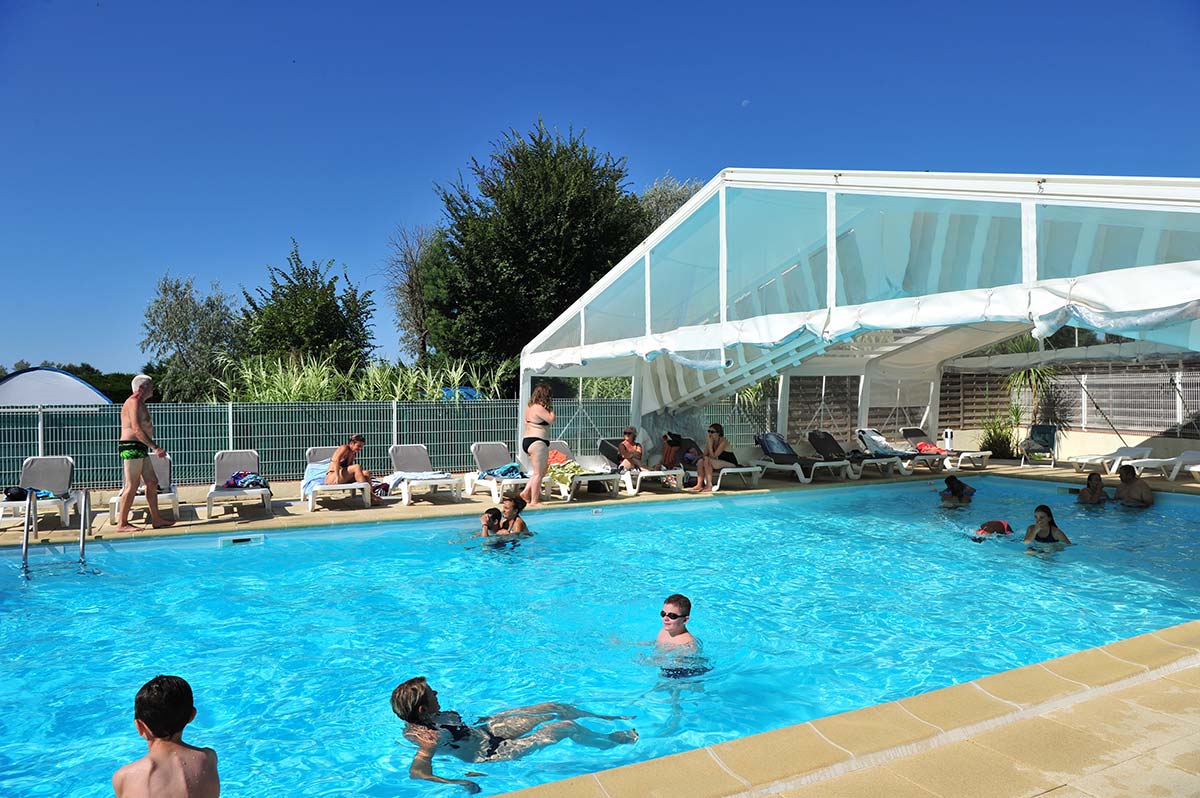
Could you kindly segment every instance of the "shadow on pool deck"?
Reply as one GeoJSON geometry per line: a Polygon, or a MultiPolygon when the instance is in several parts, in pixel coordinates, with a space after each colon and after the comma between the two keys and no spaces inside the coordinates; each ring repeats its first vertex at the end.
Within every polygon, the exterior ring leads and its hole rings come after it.
{"type": "MultiPolygon", "coordinates": [[[[1200,620],[918,696],[694,750],[511,793],[544,798],[704,798],[719,796],[779,796],[783,798],[1002,798],[1047,795],[1055,798],[1173,796],[1200,796],[1200,620]]],[[[92,540],[141,539],[186,534],[275,531],[324,525],[463,516],[468,527],[491,502],[490,497],[419,496],[411,507],[392,502],[381,508],[365,508],[351,500],[324,500],[313,514],[298,497],[299,482],[277,483],[272,517],[259,505],[245,504],[202,518],[207,485],[182,487],[179,524],[169,529],[116,534],[108,519],[109,491],[92,491],[92,540]]],[[[922,470],[910,476],[847,482],[819,480],[811,485],[765,477],[757,489],[725,489],[717,496],[940,479],[946,475],[922,470]]],[[[615,497],[585,493],[569,504],[553,498],[544,510],[526,511],[529,518],[572,505],[618,506],[659,501],[709,501],[712,496],[667,492],[615,497]]],[[[985,472],[966,469],[963,476],[990,474],[1082,484],[1085,475],[1063,468],[1025,468],[996,462],[985,472]]],[[[77,542],[78,528],[63,528],[47,519],[37,544],[77,542]]],[[[1200,495],[1200,483],[1149,479],[1154,491],[1200,495]]],[[[0,548],[21,545],[22,522],[6,519],[0,527],[0,548]]]]}

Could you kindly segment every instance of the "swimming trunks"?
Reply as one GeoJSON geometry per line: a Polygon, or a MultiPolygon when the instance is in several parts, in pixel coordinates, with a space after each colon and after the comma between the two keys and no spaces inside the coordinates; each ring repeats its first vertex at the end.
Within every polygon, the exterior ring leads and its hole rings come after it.
{"type": "Polygon", "coordinates": [[[140,441],[122,440],[118,442],[118,456],[123,460],[133,460],[144,459],[149,456],[149,447],[140,441]]]}
{"type": "Polygon", "coordinates": [[[549,444],[549,439],[538,437],[525,437],[522,441],[522,450],[527,454],[529,454],[530,447],[535,443],[541,442],[542,443],[549,444]]]}

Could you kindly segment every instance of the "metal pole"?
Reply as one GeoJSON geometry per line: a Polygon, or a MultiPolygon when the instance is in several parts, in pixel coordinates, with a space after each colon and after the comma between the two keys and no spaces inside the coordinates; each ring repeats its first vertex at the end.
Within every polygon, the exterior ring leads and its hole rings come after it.
{"type": "Polygon", "coordinates": [[[234,450],[234,437],[233,414],[233,403],[229,402],[227,405],[227,422],[228,444],[227,448],[230,450],[234,450]]]}
{"type": "Polygon", "coordinates": [[[37,407],[38,418],[37,433],[37,451],[39,457],[45,456],[44,447],[44,409],[41,405],[37,407]]]}
{"type": "Polygon", "coordinates": [[[30,531],[36,538],[37,532],[37,498],[35,489],[29,488],[27,494],[25,521],[23,526],[22,549],[22,575],[28,580],[28,550],[30,531]]]}
{"type": "Polygon", "coordinates": [[[398,402],[394,399],[391,404],[392,414],[392,431],[393,435],[392,440],[392,444],[395,445],[399,444],[398,433],[398,402]]]}
{"type": "Polygon", "coordinates": [[[90,533],[90,519],[91,515],[90,498],[90,491],[85,489],[80,493],[78,511],[80,515],[79,554],[80,567],[86,566],[85,555],[85,548],[86,534],[90,533]]]}

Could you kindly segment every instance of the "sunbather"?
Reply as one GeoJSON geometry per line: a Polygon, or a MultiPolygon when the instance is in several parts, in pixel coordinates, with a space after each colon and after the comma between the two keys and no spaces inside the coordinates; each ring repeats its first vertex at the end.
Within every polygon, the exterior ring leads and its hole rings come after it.
{"type": "Polygon", "coordinates": [[[628,470],[651,469],[644,462],[644,450],[642,445],[636,441],[637,430],[632,427],[626,427],[623,432],[623,439],[618,448],[618,453],[620,457],[620,467],[628,470]]]}
{"type": "Polygon", "coordinates": [[[521,491],[521,496],[530,507],[540,506],[542,480],[548,470],[549,440],[550,426],[555,422],[555,414],[552,405],[552,394],[549,385],[545,383],[540,383],[534,388],[524,416],[525,436],[522,440],[522,450],[528,455],[530,462],[530,477],[525,488],[521,491]]]}
{"type": "Polygon", "coordinates": [[[435,753],[447,753],[469,763],[512,760],[566,739],[594,748],[604,749],[636,742],[639,736],[634,728],[605,734],[591,730],[574,721],[580,718],[594,718],[602,720],[627,720],[630,716],[605,716],[588,712],[568,704],[544,703],[508,710],[481,719],[469,727],[458,712],[442,710],[435,690],[430,687],[424,677],[416,677],[397,686],[391,696],[391,705],[395,714],[406,723],[403,737],[419,747],[409,770],[410,778],[459,785],[472,794],[480,792],[479,784],[466,779],[447,779],[434,775],[432,768],[435,753]]]}
{"type": "Polygon", "coordinates": [[[1090,472],[1087,477],[1085,487],[1080,490],[1077,497],[1077,502],[1082,504],[1093,505],[1101,504],[1107,501],[1109,497],[1104,490],[1102,480],[1100,474],[1096,472],[1090,472]]]}
{"type": "Polygon", "coordinates": [[[698,480],[697,485],[686,490],[699,493],[707,488],[710,492],[714,490],[714,473],[726,467],[738,465],[736,457],[729,449],[729,443],[723,433],[723,426],[718,423],[712,423],[709,428],[707,436],[708,440],[703,455],[696,462],[698,480]]]}
{"type": "MultiPolygon", "coordinates": [[[[356,462],[357,454],[361,452],[365,446],[365,437],[361,434],[355,434],[350,436],[347,443],[340,446],[333,453],[326,473],[325,484],[337,485],[342,484],[351,484],[360,482],[371,483],[371,473],[356,462]]],[[[382,500],[371,491],[371,504],[377,506],[382,504],[382,500]]]]}

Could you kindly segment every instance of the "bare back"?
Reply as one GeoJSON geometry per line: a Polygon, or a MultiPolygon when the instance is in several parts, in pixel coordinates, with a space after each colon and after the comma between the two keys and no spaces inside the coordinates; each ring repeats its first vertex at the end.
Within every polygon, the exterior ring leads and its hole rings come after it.
{"type": "Polygon", "coordinates": [[[146,756],[121,768],[113,776],[113,788],[117,798],[219,798],[220,790],[216,751],[208,748],[198,748],[182,742],[155,741],[146,756]]]}
{"type": "Polygon", "coordinates": [[[121,432],[120,439],[128,441],[139,441],[148,445],[153,441],[153,425],[145,402],[139,395],[135,394],[124,401],[121,412],[121,432]]]}

